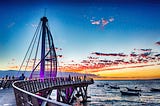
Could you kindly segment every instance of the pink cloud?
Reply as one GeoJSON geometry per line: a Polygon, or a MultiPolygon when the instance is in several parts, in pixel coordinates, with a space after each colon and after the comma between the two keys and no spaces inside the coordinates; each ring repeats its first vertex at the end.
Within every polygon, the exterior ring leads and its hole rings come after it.
{"type": "Polygon", "coordinates": [[[104,19],[102,19],[102,26],[104,26],[108,24],[110,22],[108,20],[104,19]]]}
{"type": "Polygon", "coordinates": [[[91,20],[91,24],[95,25],[99,25],[100,24],[100,20],[96,20],[96,21],[91,20]]]}

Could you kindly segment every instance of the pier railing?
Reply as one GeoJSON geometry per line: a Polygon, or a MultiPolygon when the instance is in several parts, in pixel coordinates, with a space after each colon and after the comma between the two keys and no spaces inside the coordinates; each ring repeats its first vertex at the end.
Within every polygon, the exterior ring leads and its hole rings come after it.
{"type": "Polygon", "coordinates": [[[16,101],[17,106],[37,106],[41,105],[42,106],[55,106],[59,105],[61,106],[68,105],[66,104],[49,99],[49,97],[44,98],[46,97],[41,96],[40,92],[44,92],[55,89],[60,89],[72,86],[72,87],[85,86],[91,84],[93,84],[93,80],[92,78],[80,77],[74,77],[70,78],[66,77],[59,77],[55,78],[39,79],[28,80],[22,81],[17,81],[13,83],[13,85],[16,101]]]}
{"type": "Polygon", "coordinates": [[[0,79],[0,88],[4,88],[3,89],[12,87],[12,83],[18,80],[16,79],[0,79]]]}

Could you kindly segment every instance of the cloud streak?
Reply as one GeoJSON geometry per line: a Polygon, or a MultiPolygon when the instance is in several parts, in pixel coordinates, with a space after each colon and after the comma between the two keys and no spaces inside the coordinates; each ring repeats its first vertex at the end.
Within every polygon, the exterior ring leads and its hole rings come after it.
{"type": "Polygon", "coordinates": [[[155,44],[160,46],[160,41],[156,42],[155,44]]]}
{"type": "Polygon", "coordinates": [[[95,52],[91,53],[94,54],[98,56],[116,56],[125,57],[128,56],[122,53],[107,53],[109,54],[105,53],[95,52]]]}
{"type": "Polygon", "coordinates": [[[92,25],[101,25],[99,26],[103,27],[109,24],[110,22],[111,24],[114,20],[113,16],[112,18],[107,19],[103,18],[97,20],[91,19],[90,21],[92,25]]]}
{"type": "Polygon", "coordinates": [[[13,23],[8,24],[8,26],[6,27],[11,28],[15,25],[15,22],[11,22],[13,23]]]}

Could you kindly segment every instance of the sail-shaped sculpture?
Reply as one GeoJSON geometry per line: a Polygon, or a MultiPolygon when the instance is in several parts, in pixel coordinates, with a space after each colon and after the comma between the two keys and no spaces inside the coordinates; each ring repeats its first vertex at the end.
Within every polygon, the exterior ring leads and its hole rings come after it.
{"type": "MultiPolygon", "coordinates": [[[[87,91],[88,85],[93,83],[93,79],[86,78],[86,76],[82,77],[78,76],[73,76],[72,78],[69,74],[69,77],[63,77],[55,78],[57,75],[57,58],[55,49],[51,32],[48,25],[48,21],[47,17],[42,17],[31,42],[24,58],[19,70],[19,74],[21,72],[26,75],[25,72],[29,70],[32,70],[30,74],[30,81],[21,81],[16,84],[23,83],[21,84],[26,86],[22,87],[27,91],[25,92],[23,90],[23,92],[16,88],[14,88],[17,93],[19,91],[17,98],[21,101],[16,103],[26,102],[26,101],[19,99],[19,98],[22,92],[26,95],[22,98],[27,98],[31,104],[31,102],[33,102],[30,94],[26,94],[25,93],[28,92],[37,93],[44,97],[49,98],[51,94],[53,89],[57,89],[57,101],[69,104],[73,101],[74,101],[75,97],[80,97],[84,100],[82,101],[87,101],[88,96],[87,95],[87,91]],[[38,87],[38,90],[36,92],[33,88],[39,86],[39,84],[42,84],[42,86],[38,87]],[[39,78],[41,79],[43,80],[39,80],[39,78]],[[29,86],[30,90],[27,86],[29,86]],[[34,79],[36,80],[31,80],[34,79]],[[36,83],[33,82],[35,81],[36,83]],[[29,85],[27,84],[30,83],[29,85]],[[33,90],[34,92],[31,91],[33,90]]],[[[35,97],[34,96],[34,101],[37,98],[37,102],[32,103],[34,104],[35,103],[39,104],[39,103],[43,105],[47,103],[46,98],[44,102],[42,102],[39,98],[35,97]]]]}
{"type": "Polygon", "coordinates": [[[49,28],[47,16],[46,18],[45,16],[40,19],[40,22],[37,28],[33,38],[31,42],[27,52],[20,68],[21,71],[23,67],[24,72],[26,72],[26,70],[32,70],[29,78],[31,79],[34,78],[40,78],[42,79],[52,77],[50,78],[56,77],[57,73],[57,58],[55,49],[51,32],[49,28]],[[24,65],[26,61],[27,63],[28,64],[24,65]]]}
{"type": "MultiPolygon", "coordinates": [[[[40,72],[40,78],[49,77],[56,77],[57,71],[57,58],[55,50],[52,36],[50,31],[48,27],[48,21],[47,17],[43,17],[42,19],[41,17],[42,27],[42,38],[41,53],[40,72]]],[[[32,74],[31,75],[32,77],[32,74]]]]}

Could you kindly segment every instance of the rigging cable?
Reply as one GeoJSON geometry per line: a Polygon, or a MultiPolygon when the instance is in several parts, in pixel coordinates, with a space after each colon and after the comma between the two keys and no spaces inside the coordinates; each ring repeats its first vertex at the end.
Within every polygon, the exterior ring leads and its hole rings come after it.
{"type": "MultiPolygon", "coordinates": [[[[23,60],[21,65],[17,74],[17,78],[19,74],[26,59],[29,51],[30,51],[30,49],[35,38],[39,28],[37,27],[36,31],[32,39],[28,49],[23,60]]],[[[38,25],[39,27],[40,23],[40,21],[38,25]]]]}

